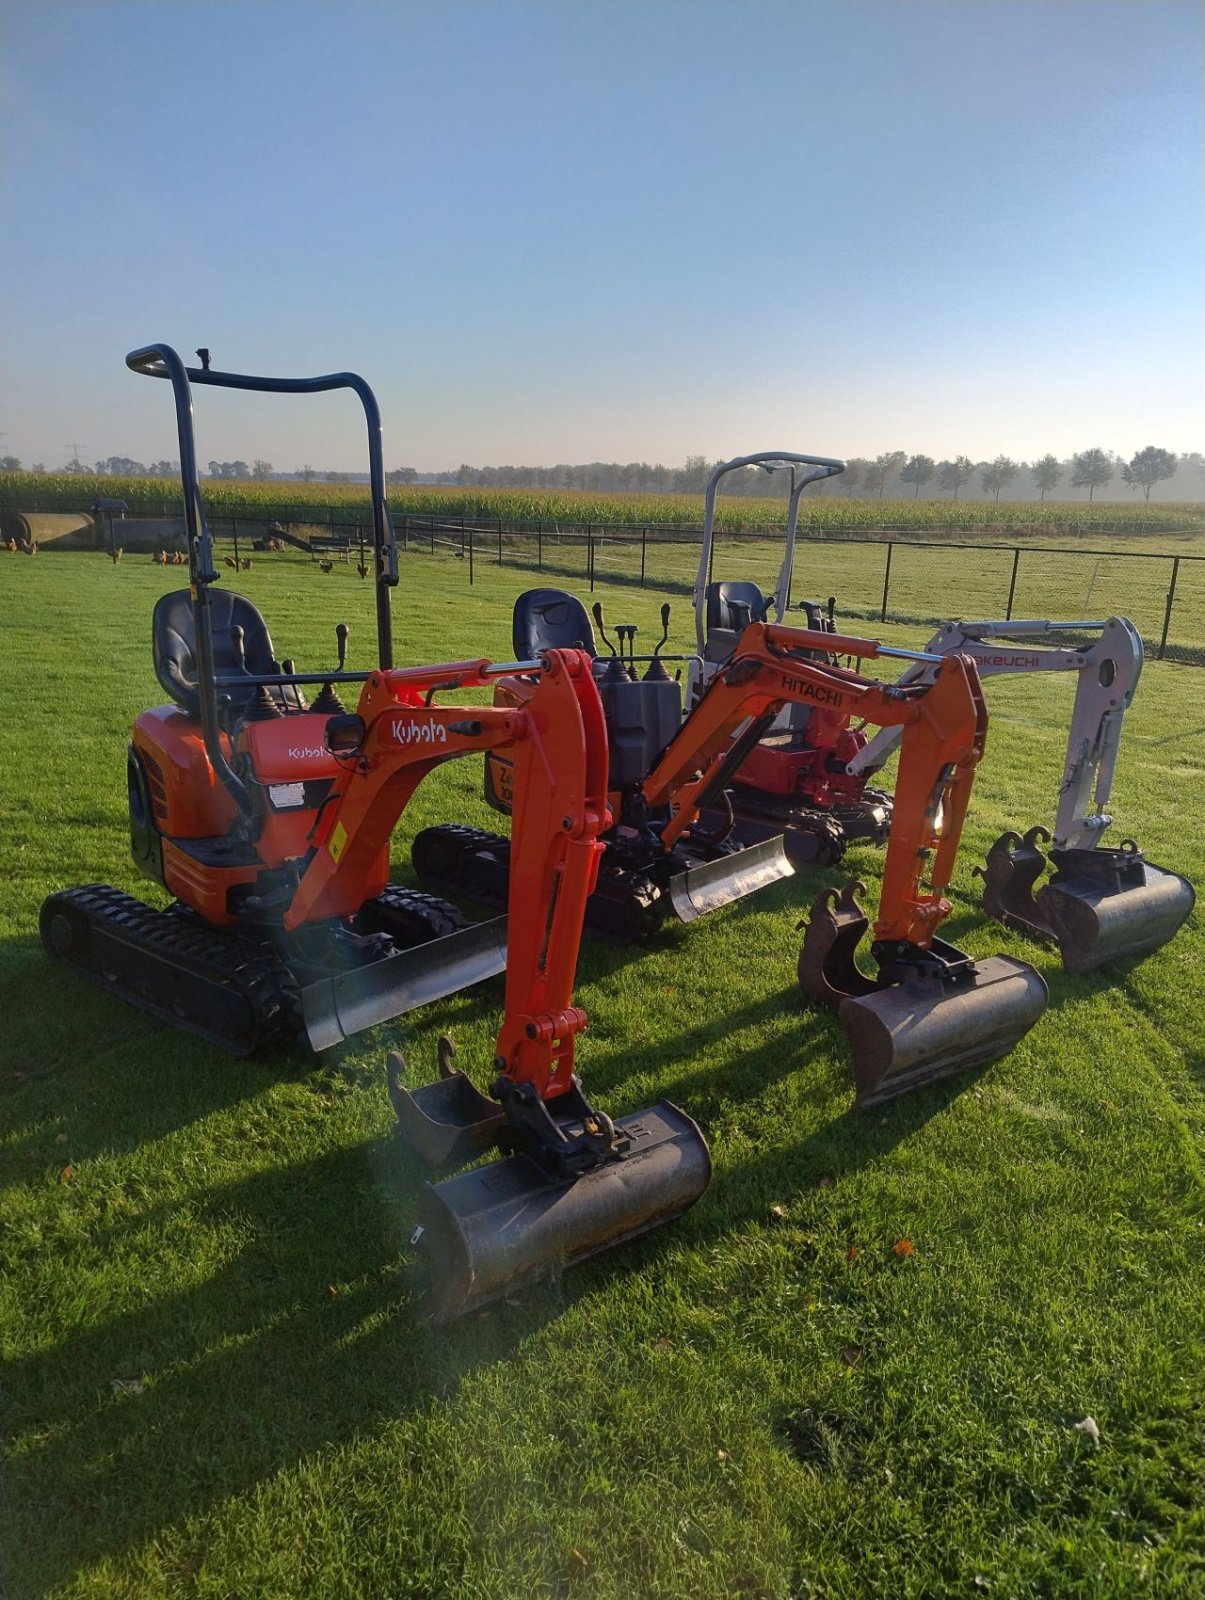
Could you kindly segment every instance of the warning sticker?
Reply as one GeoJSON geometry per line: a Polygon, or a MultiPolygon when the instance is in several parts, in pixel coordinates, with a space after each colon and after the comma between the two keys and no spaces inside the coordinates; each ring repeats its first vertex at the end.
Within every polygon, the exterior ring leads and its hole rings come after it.
{"type": "Polygon", "coordinates": [[[336,823],[331,835],[328,846],[329,852],[333,861],[338,862],[347,842],[347,833],[342,823],[336,823]]]}

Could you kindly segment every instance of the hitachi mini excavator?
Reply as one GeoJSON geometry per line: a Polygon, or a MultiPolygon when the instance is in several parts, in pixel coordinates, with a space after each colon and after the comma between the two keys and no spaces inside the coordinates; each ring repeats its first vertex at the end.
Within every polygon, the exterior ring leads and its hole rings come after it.
{"type": "MultiPolygon", "coordinates": [[[[877,975],[868,979],[855,965],[853,952],[869,924],[848,892],[835,911],[826,895],[815,906],[799,969],[808,992],[836,1006],[852,1047],[859,1104],[868,1104],[1006,1053],[1038,1019],[1046,1003],[1045,984],[1029,965],[1001,956],[976,963],[935,937],[951,906],[946,897],[973,777],[986,734],[986,712],[974,667],[957,656],[928,661],[935,673],[923,692],[884,684],[829,662],[833,649],[860,660],[916,654],[853,637],[752,622],[740,632],[684,720],[679,721],[679,689],[654,652],[644,678],[636,678],[634,653],[594,665],[608,727],[610,805],[617,821],[604,835],[602,928],[638,926],[637,917],[622,923],[611,908],[625,896],[648,913],[650,887],[665,883],[684,921],[735,897],[760,886],[743,871],[742,852],[713,855],[701,888],[687,863],[695,849],[717,851],[724,841],[694,838],[702,808],[719,806],[732,773],[787,706],[804,705],[902,730],[900,777],[874,947],[877,975]]],[[[449,824],[417,835],[412,858],[423,880],[466,898],[501,903],[512,866],[513,843],[498,836],[449,824]]],[[[520,597],[515,610],[515,639],[546,649],[551,634],[593,647],[593,635],[581,603],[559,591],[539,590],[520,597]]],[[[487,795],[505,811],[513,780],[504,746],[487,755],[487,795]]],[[[494,703],[518,708],[533,692],[532,680],[519,673],[497,680],[494,703]]]]}
{"type": "Polygon", "coordinates": [[[52,893],[41,910],[46,949],[112,993],[239,1053],[286,1044],[302,1024],[316,1049],[507,966],[506,1009],[494,1056],[492,1098],[478,1093],[441,1050],[441,1080],[410,1092],[397,1080],[390,1088],[403,1135],[429,1165],[465,1159],[499,1143],[507,1158],[424,1189],[419,1233],[433,1272],[432,1316],[442,1322],[505,1292],[530,1273],[566,1266],[672,1219],[704,1192],[711,1172],[706,1144],[692,1120],[664,1102],[615,1124],[586,1100],[574,1071],[574,1044],[587,1019],[571,998],[585,903],[594,883],[608,823],[606,722],[587,655],[559,650],[500,666],[481,659],[399,669],[392,667],[388,588],[396,579],[396,558],[385,506],[376,399],[355,374],[286,381],[186,368],[171,347],[153,344],[126,358],[133,371],[170,379],[175,394],[190,557],[190,590],[159,601],[152,626],[156,668],[174,703],[139,716],[129,754],[132,847],[138,866],[178,897],[163,913],[104,886],[52,893]],[[355,389],[370,428],[380,665],[365,673],[303,674],[276,662],[263,620],[248,600],[210,589],[217,579],[196,473],[189,382],[273,392],[355,389]],[[509,917],[481,927],[445,932],[448,909],[390,888],[389,837],[415,787],[437,764],[504,744],[514,773],[513,867],[509,917]],[[481,688],[519,671],[527,689],[522,706],[435,705],[445,690],[481,688]],[[338,704],[334,683],[362,683],[354,714],[338,704]],[[307,707],[303,687],[321,681],[323,691],[307,707]]]}

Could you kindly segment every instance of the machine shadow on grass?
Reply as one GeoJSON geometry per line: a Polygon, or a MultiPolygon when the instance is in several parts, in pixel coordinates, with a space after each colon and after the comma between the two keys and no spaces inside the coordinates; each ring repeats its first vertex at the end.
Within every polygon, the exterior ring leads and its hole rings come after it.
{"type": "MultiPolygon", "coordinates": [[[[198,1207],[197,1222],[235,1216],[251,1241],[202,1283],[161,1296],[8,1364],[9,1430],[18,1445],[8,1469],[8,1504],[39,1516],[46,1538],[26,1530],[31,1586],[44,1593],[89,1564],[129,1549],[248,1490],[317,1452],[356,1440],[455,1391],[462,1378],[482,1362],[510,1355],[516,1341],[497,1326],[469,1325],[459,1338],[429,1331],[413,1313],[410,1279],[398,1267],[403,1221],[414,1213],[410,1175],[400,1175],[395,1214],[382,1205],[379,1167],[394,1171],[393,1152],[362,1145],[214,1190],[198,1207]]],[[[113,1230],[113,1245],[157,1223],[154,1210],[113,1230]]]]}

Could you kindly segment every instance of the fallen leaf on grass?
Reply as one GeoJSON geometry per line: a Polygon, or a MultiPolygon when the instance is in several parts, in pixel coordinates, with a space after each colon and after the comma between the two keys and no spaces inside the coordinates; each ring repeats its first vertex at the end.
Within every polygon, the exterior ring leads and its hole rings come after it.
{"type": "Polygon", "coordinates": [[[893,1252],[897,1257],[904,1258],[909,1257],[915,1254],[915,1247],[912,1241],[907,1238],[900,1238],[892,1247],[893,1252]]]}
{"type": "Polygon", "coordinates": [[[842,1354],[842,1358],[847,1367],[854,1368],[861,1362],[863,1352],[861,1348],[852,1344],[844,1348],[842,1354]]]}
{"type": "Polygon", "coordinates": [[[576,1572],[585,1572],[588,1568],[588,1561],[584,1556],[576,1547],[570,1550],[570,1563],[576,1572]]]}
{"type": "Polygon", "coordinates": [[[836,1186],[836,1179],[830,1175],[823,1175],[818,1179],[817,1188],[824,1190],[830,1190],[836,1186]]]}
{"type": "Polygon", "coordinates": [[[775,1203],[769,1207],[771,1217],[777,1220],[786,1220],[788,1216],[788,1212],[786,1207],[780,1203],[775,1203]]]}
{"type": "Polygon", "coordinates": [[[851,1245],[847,1247],[845,1254],[846,1259],[851,1261],[856,1259],[859,1254],[859,1248],[855,1245],[851,1245]]]}
{"type": "Polygon", "coordinates": [[[67,1164],[61,1170],[59,1176],[60,1183],[67,1183],[73,1180],[74,1174],[74,1169],[71,1164],[67,1164]]]}
{"type": "Polygon", "coordinates": [[[111,1388],[114,1394],[126,1393],[137,1394],[143,1393],[145,1385],[143,1380],[136,1378],[112,1378],[111,1383],[111,1388]]]}
{"type": "Polygon", "coordinates": [[[1092,1440],[1095,1447],[1099,1449],[1101,1441],[1099,1428],[1094,1418],[1090,1415],[1086,1415],[1083,1419],[1073,1425],[1073,1430],[1086,1434],[1092,1440]]]}
{"type": "Polygon", "coordinates": [[[730,1453],[723,1449],[717,1449],[716,1454],[716,1460],[720,1463],[725,1463],[730,1460],[730,1453]]]}
{"type": "Polygon", "coordinates": [[[336,1285],[327,1283],[325,1291],[327,1296],[332,1299],[338,1297],[339,1291],[336,1285]]]}
{"type": "Polygon", "coordinates": [[[66,1144],[68,1141],[68,1135],[65,1133],[58,1133],[55,1140],[56,1144],[66,1144]]]}
{"type": "Polygon", "coordinates": [[[674,1349],[672,1341],[664,1336],[660,1336],[653,1341],[653,1348],[657,1350],[665,1351],[674,1349]]]}

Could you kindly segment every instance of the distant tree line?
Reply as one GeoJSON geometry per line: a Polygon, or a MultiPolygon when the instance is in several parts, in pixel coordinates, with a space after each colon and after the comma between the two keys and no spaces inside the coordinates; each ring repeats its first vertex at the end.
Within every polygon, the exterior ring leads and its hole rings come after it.
{"type": "MultiPolygon", "coordinates": [[[[1050,453],[1030,463],[1003,455],[977,463],[965,454],[941,460],[896,449],[871,458],[850,458],[843,475],[817,484],[811,493],[875,499],[918,497],[922,488],[939,495],[999,498],[1015,484],[1007,498],[1025,500],[1086,490],[1088,502],[1116,479],[1149,502],[1154,487],[1178,474],[1183,499],[1205,498],[1205,455],[1194,451],[1180,456],[1152,444],[1126,459],[1096,446],[1062,460],[1050,453]]],[[[387,485],[401,486],[421,481],[465,487],[585,490],[593,492],[702,493],[714,463],[698,454],[676,468],[659,464],[602,462],[546,467],[462,465],[454,471],[423,475],[414,467],[397,467],[385,473],[387,485]]],[[[179,463],[165,460],[145,464],[128,457],[112,456],[88,468],[75,458],[59,471],[86,475],[174,477],[179,463]]],[[[788,475],[749,467],[729,475],[722,486],[724,494],[785,497],[789,491],[788,475]]],[[[279,476],[269,461],[208,461],[208,474],[212,479],[264,481],[279,476]]],[[[307,464],[290,475],[303,481],[362,482],[364,474],[317,469],[307,464]]],[[[21,460],[11,455],[0,457],[0,470],[21,471],[21,460]]],[[[30,470],[46,471],[39,461],[30,470]]]]}

